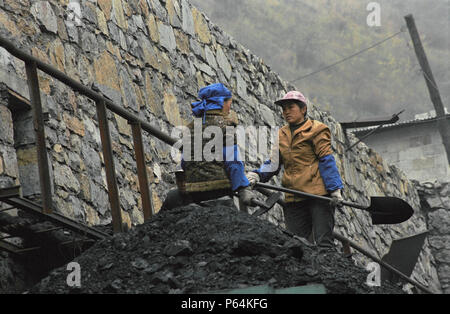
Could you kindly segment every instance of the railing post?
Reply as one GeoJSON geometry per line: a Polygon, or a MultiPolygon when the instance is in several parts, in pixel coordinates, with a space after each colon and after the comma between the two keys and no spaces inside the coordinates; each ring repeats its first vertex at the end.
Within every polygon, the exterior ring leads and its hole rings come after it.
{"type": "Polygon", "coordinates": [[[32,61],[25,61],[25,63],[30,99],[32,107],[34,128],[36,137],[37,156],[39,172],[41,194],[43,213],[50,214],[53,210],[51,191],[51,186],[48,160],[45,137],[45,128],[40,93],[36,62],[32,61]]]}
{"type": "Polygon", "coordinates": [[[151,201],[151,190],[149,187],[144,154],[144,149],[142,139],[142,132],[141,123],[137,122],[130,122],[131,125],[133,137],[137,168],[139,184],[143,208],[144,220],[147,220],[152,217],[153,213],[153,205],[151,201]]]}
{"type": "Polygon", "coordinates": [[[104,101],[98,101],[96,104],[97,114],[99,125],[104,160],[108,187],[108,193],[111,209],[113,228],[115,233],[123,231],[122,216],[120,204],[116,177],[115,172],[113,153],[107,116],[106,106],[104,101]]]}

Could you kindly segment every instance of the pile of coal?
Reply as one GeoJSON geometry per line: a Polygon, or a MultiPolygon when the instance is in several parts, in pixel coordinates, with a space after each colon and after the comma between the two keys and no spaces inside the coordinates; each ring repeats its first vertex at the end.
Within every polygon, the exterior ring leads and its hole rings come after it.
{"type": "Polygon", "coordinates": [[[116,234],[105,240],[98,242],[74,260],[79,266],[79,284],[69,281],[77,269],[64,266],[54,270],[45,278],[31,289],[27,293],[86,293],[164,294],[203,293],[258,286],[268,285],[276,289],[300,286],[308,284],[323,284],[328,293],[346,293],[350,294],[373,293],[404,293],[398,286],[384,283],[379,287],[369,287],[366,283],[368,272],[363,268],[354,265],[351,259],[345,258],[339,253],[318,254],[315,248],[282,232],[280,228],[267,221],[239,211],[230,203],[219,201],[201,205],[194,204],[159,213],[145,223],[125,233],[116,234]]]}

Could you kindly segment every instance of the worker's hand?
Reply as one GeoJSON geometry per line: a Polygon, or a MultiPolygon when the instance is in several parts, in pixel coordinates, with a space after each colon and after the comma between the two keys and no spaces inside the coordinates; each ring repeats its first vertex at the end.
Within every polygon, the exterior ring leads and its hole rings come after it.
{"type": "Polygon", "coordinates": [[[340,189],[336,190],[331,193],[332,200],[330,205],[335,208],[342,210],[343,205],[342,203],[344,200],[342,196],[341,191],[340,189]]]}
{"type": "Polygon", "coordinates": [[[259,174],[255,172],[248,172],[246,175],[247,178],[250,183],[251,187],[253,188],[255,184],[259,182],[260,180],[259,174]]]}
{"type": "Polygon", "coordinates": [[[256,198],[252,191],[250,186],[246,186],[248,187],[241,188],[238,192],[238,196],[241,203],[247,206],[252,206],[252,199],[256,198]]]}

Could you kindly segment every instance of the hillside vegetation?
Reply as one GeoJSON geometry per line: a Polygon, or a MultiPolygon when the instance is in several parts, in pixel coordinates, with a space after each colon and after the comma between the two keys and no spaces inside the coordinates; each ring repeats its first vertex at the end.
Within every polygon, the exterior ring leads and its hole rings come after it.
{"type": "Polygon", "coordinates": [[[190,2],[205,12],[212,21],[253,52],[259,56],[286,80],[291,82],[321,108],[329,111],[340,121],[351,121],[391,115],[405,109],[404,113],[400,116],[402,120],[414,118],[415,114],[426,112],[434,109],[407,30],[404,16],[411,13],[414,17],[445,106],[449,107],[450,85],[450,24],[450,0],[378,0],[381,10],[381,27],[371,27],[367,26],[367,16],[372,12],[367,10],[367,5],[372,1],[347,0],[190,0],[190,2]],[[404,32],[378,46],[326,70],[299,80],[303,76],[348,57],[400,31],[403,27],[404,32]]]}

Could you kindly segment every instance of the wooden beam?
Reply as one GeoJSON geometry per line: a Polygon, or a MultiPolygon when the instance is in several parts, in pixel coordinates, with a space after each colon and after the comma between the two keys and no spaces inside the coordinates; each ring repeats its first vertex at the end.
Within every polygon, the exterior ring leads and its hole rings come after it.
{"type": "Polygon", "coordinates": [[[426,54],[422,45],[421,41],[413,16],[410,14],[404,17],[412,40],[417,58],[422,69],[425,80],[430,94],[431,100],[434,106],[436,113],[438,130],[442,138],[442,140],[447,156],[448,163],[450,164],[450,126],[446,120],[445,111],[439,91],[431,70],[426,54]]]}
{"type": "Polygon", "coordinates": [[[25,62],[30,99],[32,107],[34,126],[36,137],[37,157],[38,161],[40,184],[43,212],[49,215],[53,211],[50,176],[48,159],[46,146],[45,131],[44,119],[41,101],[38,76],[37,73],[37,67],[36,62],[31,61],[25,62]]]}
{"type": "Polygon", "coordinates": [[[101,101],[96,103],[97,107],[97,114],[99,125],[104,159],[108,190],[109,202],[110,200],[113,229],[115,233],[123,231],[121,207],[120,206],[119,196],[115,171],[113,153],[108,122],[105,102],[101,101]]]}
{"type": "Polygon", "coordinates": [[[149,187],[148,179],[145,160],[144,152],[144,148],[142,138],[142,128],[140,122],[131,123],[134,145],[139,184],[142,202],[144,219],[145,221],[152,217],[153,213],[153,208],[151,200],[151,191],[149,187]]]}

